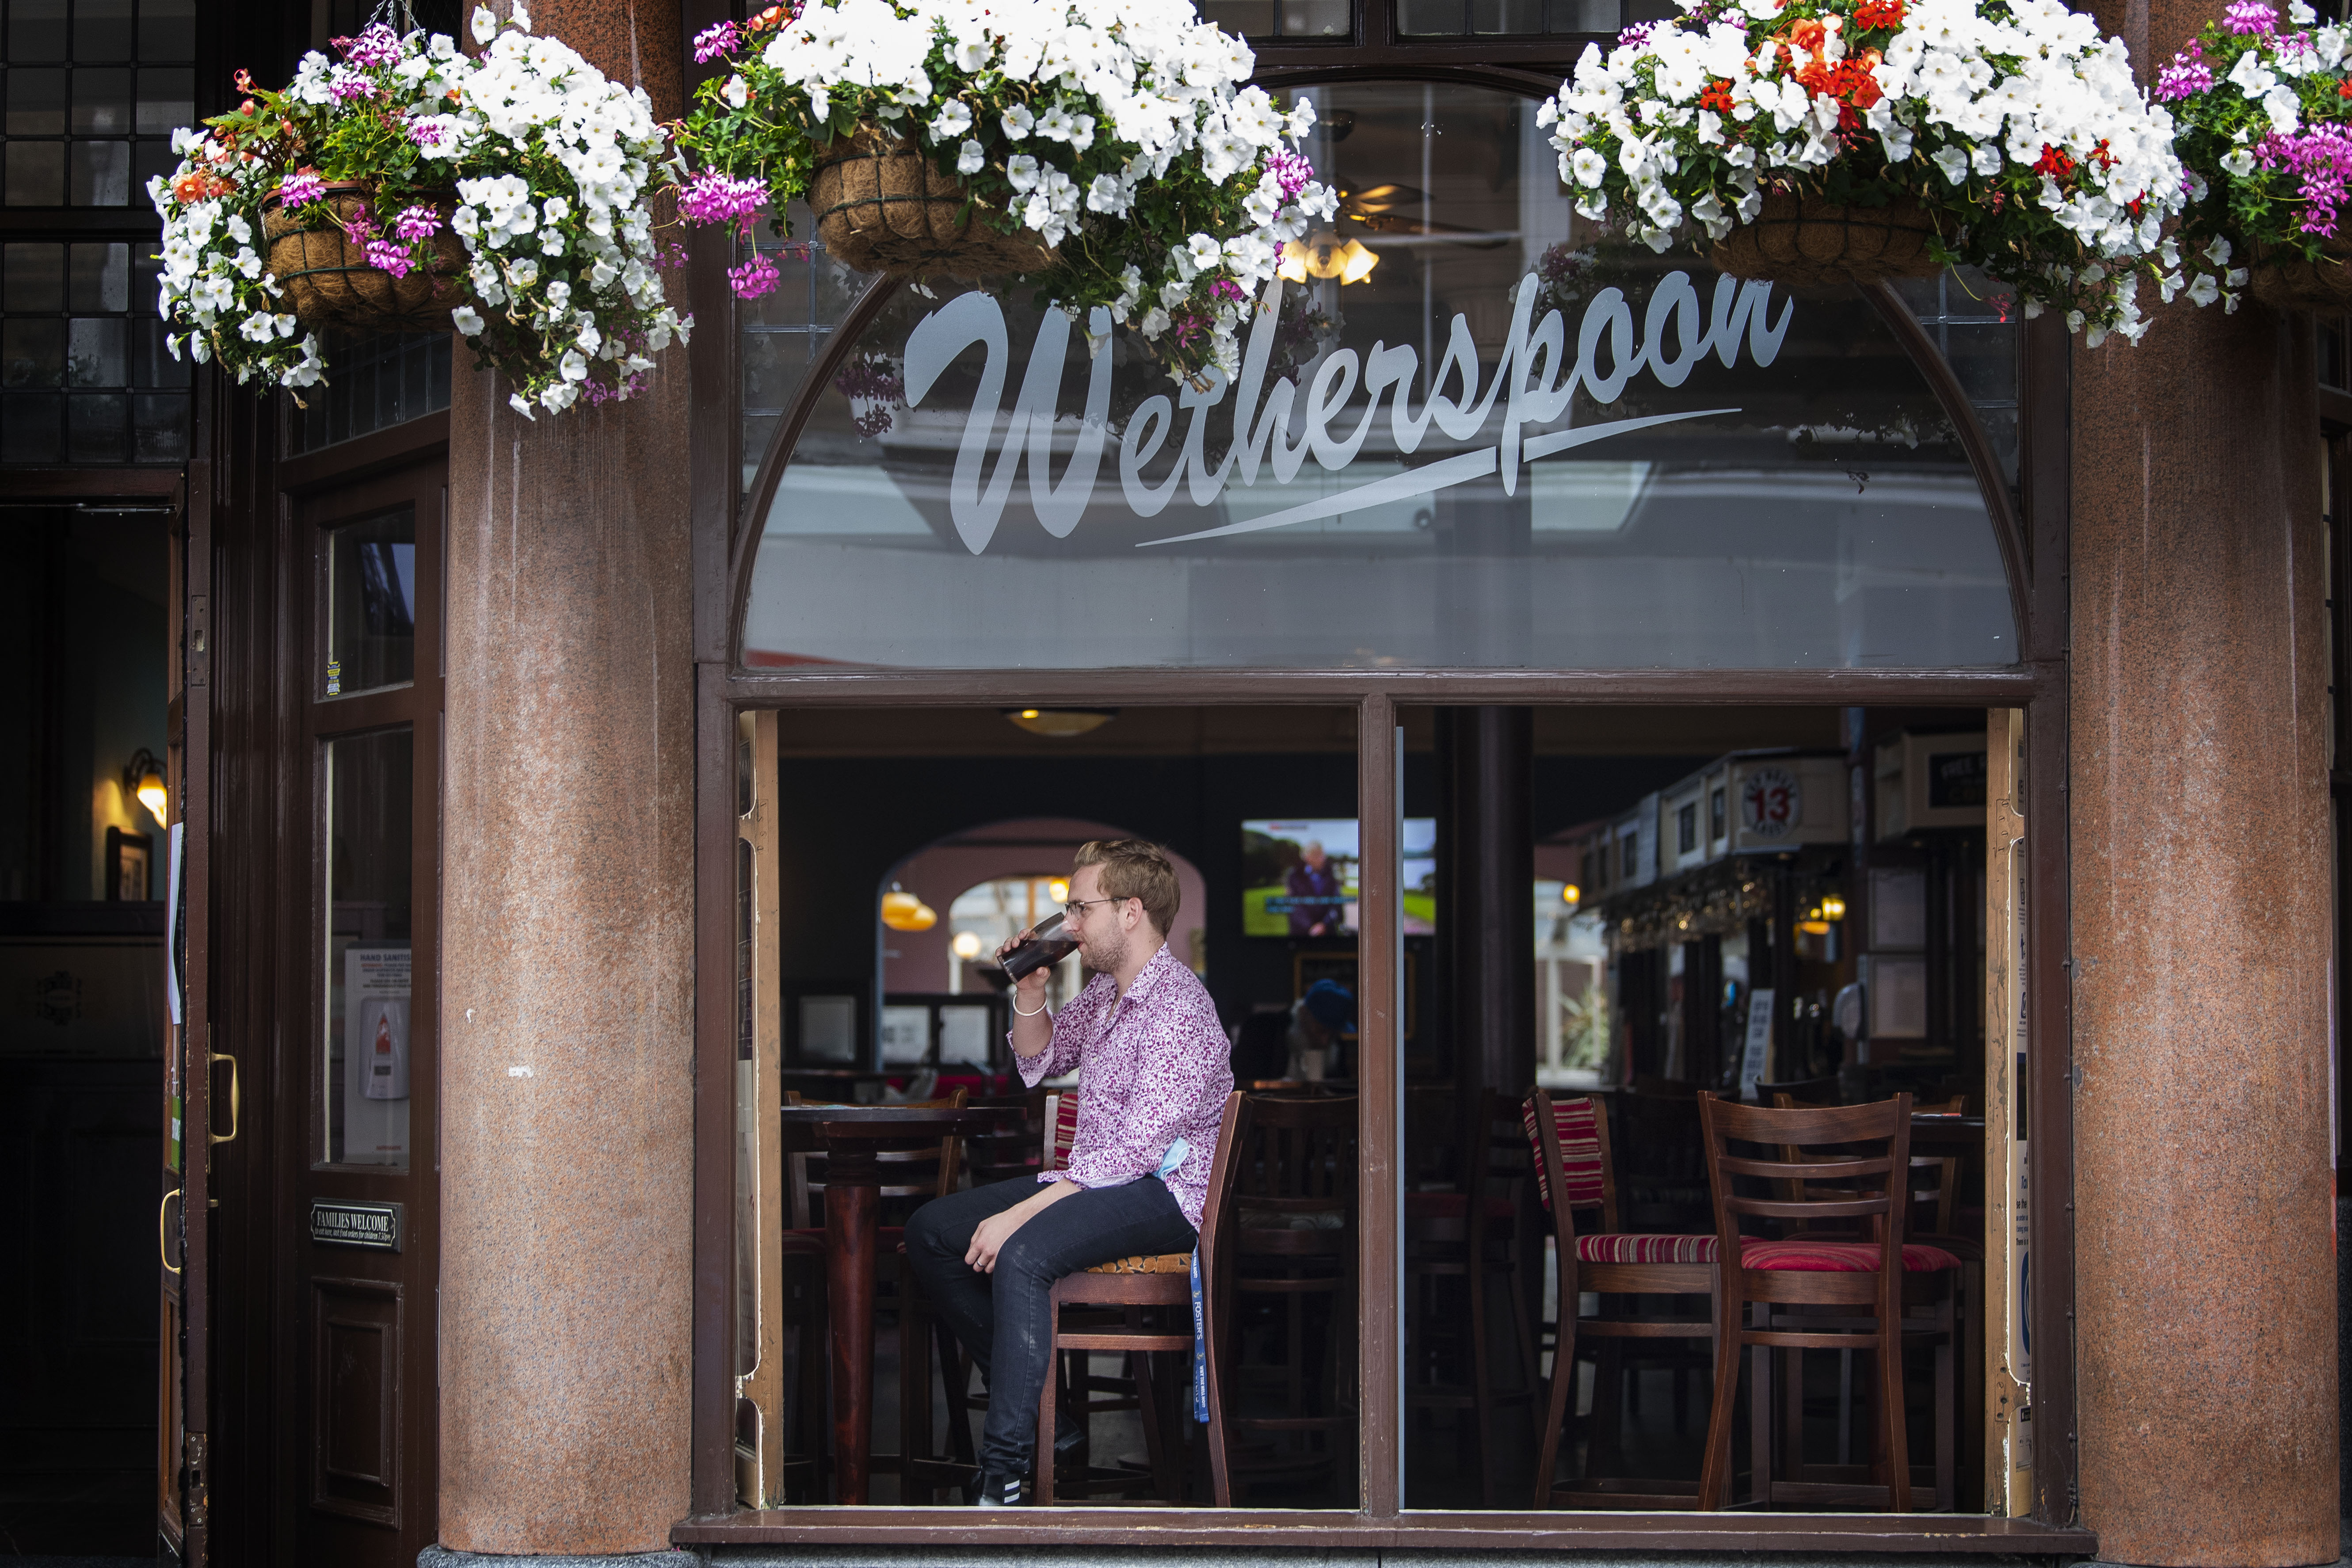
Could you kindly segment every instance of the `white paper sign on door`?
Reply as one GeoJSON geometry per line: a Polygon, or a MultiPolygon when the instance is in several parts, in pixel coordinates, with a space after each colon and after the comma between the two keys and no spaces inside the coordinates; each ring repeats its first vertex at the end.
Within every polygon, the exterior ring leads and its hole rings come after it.
{"type": "Polygon", "coordinates": [[[1740,1079],[1740,1099],[1750,1101],[1756,1098],[1756,1086],[1766,1071],[1771,1035],[1772,1013],[1776,994],[1772,988],[1759,988],[1751,991],[1740,1079]]]}
{"type": "Polygon", "coordinates": [[[344,1009],[345,1151],[351,1163],[398,1164],[405,1161],[409,1133],[411,950],[407,947],[354,945],[345,950],[344,1009]]]}

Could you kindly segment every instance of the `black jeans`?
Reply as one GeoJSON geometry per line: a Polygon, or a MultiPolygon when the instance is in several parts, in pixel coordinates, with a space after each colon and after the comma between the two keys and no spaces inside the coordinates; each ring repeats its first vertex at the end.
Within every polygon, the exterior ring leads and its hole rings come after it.
{"type": "Polygon", "coordinates": [[[924,1292],[988,1378],[989,1401],[980,1460],[986,1470],[1005,1475],[1026,1474],[1034,1447],[1040,1401],[1050,1369],[1049,1296],[1054,1281],[1094,1265],[1130,1255],[1191,1252],[1198,1243],[1195,1231],[1161,1180],[1153,1175],[1113,1188],[1084,1189],[1062,1198],[1022,1226],[1000,1252],[993,1273],[975,1272],[963,1260],[979,1224],[1036,1194],[1039,1184],[1029,1176],[959,1192],[926,1204],[912,1215],[904,1232],[909,1262],[924,1292]]]}

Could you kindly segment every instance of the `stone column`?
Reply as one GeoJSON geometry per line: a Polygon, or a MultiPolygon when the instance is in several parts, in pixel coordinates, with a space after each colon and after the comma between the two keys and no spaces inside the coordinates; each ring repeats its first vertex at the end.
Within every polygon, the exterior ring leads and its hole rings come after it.
{"type": "MultiPolygon", "coordinates": [[[[2338,1532],[2328,988],[2332,924],[2326,739],[2327,631],[2310,321],[2248,303],[2237,315],[2171,306],[2142,343],[2074,352],[2072,467],[2070,757],[2074,1166],[2072,1192],[2037,1187],[2036,1204],[2074,1203],[2080,1518],[2098,1533],[2102,1560],[2141,1564],[2291,1565],[2336,1562],[2338,1532]]],[[[2189,37],[2207,8],[2161,0],[2110,15],[2146,75],[2189,37]]],[[[2036,1410],[2042,1446],[2065,1441],[2066,1414],[2036,1410]]]]}
{"type": "MultiPolygon", "coordinates": [[[[526,421],[506,406],[507,385],[470,368],[461,342],[451,407],[442,1004],[443,1077],[439,1530],[442,1546],[460,1553],[611,1553],[659,1550],[688,1509],[692,1299],[693,702],[686,354],[663,354],[644,398],[526,421]]],[[[533,30],[568,42],[616,81],[646,87],[661,119],[681,111],[677,9],[604,0],[537,0],[533,30]]]]}

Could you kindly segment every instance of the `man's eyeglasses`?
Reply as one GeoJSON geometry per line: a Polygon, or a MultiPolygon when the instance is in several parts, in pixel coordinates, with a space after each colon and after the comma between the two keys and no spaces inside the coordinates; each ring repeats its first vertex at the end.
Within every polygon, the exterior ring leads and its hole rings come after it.
{"type": "Polygon", "coordinates": [[[1074,900],[1066,902],[1062,906],[1065,916],[1069,920],[1082,920],[1084,909],[1093,903],[1118,903],[1126,900],[1106,897],[1089,900],[1074,900]]]}

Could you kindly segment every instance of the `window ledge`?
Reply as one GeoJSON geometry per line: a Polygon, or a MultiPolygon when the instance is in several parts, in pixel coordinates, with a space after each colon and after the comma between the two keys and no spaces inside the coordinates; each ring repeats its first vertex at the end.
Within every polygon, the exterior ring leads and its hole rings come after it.
{"type": "Polygon", "coordinates": [[[959,1568],[992,1568],[991,1542],[1019,1552],[1003,1563],[1034,1564],[1042,1554],[1032,1542],[1074,1547],[1110,1545],[1247,1546],[1322,1559],[1333,1551],[1527,1550],[1654,1551],[1736,1553],[1806,1552],[2092,1556],[2097,1539],[2088,1531],[2031,1521],[1962,1515],[1766,1515],[1750,1512],[1638,1514],[1606,1512],[1504,1513],[1424,1512],[1381,1521],[1339,1510],[1234,1510],[1072,1508],[992,1516],[971,1509],[809,1508],[702,1516],[674,1526],[671,1540],[679,1546],[796,1546],[805,1552],[762,1552],[744,1560],[782,1568],[813,1568],[842,1545],[961,1546],[982,1550],[959,1559],[959,1568]]]}

